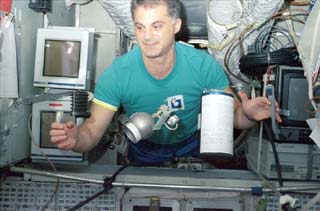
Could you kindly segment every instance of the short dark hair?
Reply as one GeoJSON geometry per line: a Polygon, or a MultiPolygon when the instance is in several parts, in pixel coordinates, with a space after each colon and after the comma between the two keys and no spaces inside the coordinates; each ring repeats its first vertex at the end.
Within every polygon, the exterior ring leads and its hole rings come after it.
{"type": "Polygon", "coordinates": [[[181,8],[179,0],[132,0],[131,3],[131,14],[133,19],[134,10],[139,6],[143,5],[156,6],[161,4],[165,4],[166,5],[168,9],[168,13],[170,17],[176,20],[176,19],[180,18],[180,12],[181,8]]]}

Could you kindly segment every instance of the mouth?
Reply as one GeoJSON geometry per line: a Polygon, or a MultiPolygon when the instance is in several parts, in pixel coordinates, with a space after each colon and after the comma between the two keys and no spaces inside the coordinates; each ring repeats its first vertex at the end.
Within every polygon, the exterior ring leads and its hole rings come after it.
{"type": "Polygon", "coordinates": [[[158,43],[153,42],[153,43],[144,42],[144,46],[148,47],[152,47],[156,45],[158,43]]]}

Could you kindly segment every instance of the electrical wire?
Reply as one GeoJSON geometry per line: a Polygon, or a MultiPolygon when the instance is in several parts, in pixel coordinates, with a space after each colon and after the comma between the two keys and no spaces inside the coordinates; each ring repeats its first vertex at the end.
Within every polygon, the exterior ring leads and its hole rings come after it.
{"type": "Polygon", "coordinates": [[[246,27],[240,34],[240,35],[231,42],[230,46],[227,50],[224,59],[224,65],[228,73],[234,77],[238,79],[244,83],[249,85],[250,83],[250,81],[246,80],[242,78],[241,78],[230,70],[229,66],[229,62],[232,52],[236,47],[240,43],[241,37],[244,37],[246,33],[250,31],[253,28],[251,27],[246,27]],[[236,42],[237,41],[239,42],[236,42]]]}
{"type": "Polygon", "coordinates": [[[236,47],[236,46],[241,45],[242,40],[243,40],[247,37],[255,30],[261,29],[260,28],[271,20],[276,19],[280,19],[297,16],[302,14],[306,15],[310,13],[308,11],[297,8],[298,9],[291,9],[290,11],[298,11],[302,13],[300,14],[290,14],[287,9],[285,10],[280,11],[274,14],[263,22],[258,25],[254,26],[248,26],[243,29],[240,33],[239,36],[234,39],[227,50],[224,59],[224,65],[226,69],[227,72],[232,76],[238,79],[246,84],[251,84],[249,83],[251,82],[246,79],[238,77],[240,76],[239,72],[238,75],[234,73],[230,70],[229,63],[230,58],[233,51],[236,47]]]}
{"type": "Polygon", "coordinates": [[[276,194],[280,196],[281,194],[277,188],[275,188],[275,186],[266,179],[254,166],[254,165],[249,157],[246,154],[246,159],[249,166],[252,171],[257,174],[257,175],[263,182],[266,186],[267,187],[271,189],[276,194]]]}
{"type": "Polygon", "coordinates": [[[130,189],[130,187],[125,187],[123,193],[122,192],[121,196],[118,197],[120,204],[120,211],[123,211],[123,201],[124,197],[128,192],[130,189]]]}
{"type": "Polygon", "coordinates": [[[300,16],[298,15],[307,16],[307,14],[295,14],[293,15],[288,15],[284,17],[279,18],[277,17],[274,19],[279,19],[286,20],[290,19],[290,20],[301,23],[301,24],[305,24],[305,21],[295,18],[295,16],[300,16]]]}
{"type": "Polygon", "coordinates": [[[310,5],[310,1],[308,0],[304,0],[306,1],[289,1],[288,3],[289,5],[298,6],[306,6],[310,5]]]}
{"type": "Polygon", "coordinates": [[[72,211],[76,210],[80,208],[91,201],[103,194],[109,192],[113,187],[112,183],[114,182],[119,173],[123,171],[123,170],[129,166],[130,165],[123,165],[109,178],[105,178],[104,180],[103,189],[100,191],[91,196],[83,201],[82,201],[69,209],[68,210],[68,211],[72,211]]]}
{"type": "MultiPolygon", "coordinates": [[[[295,29],[295,22],[297,22],[303,25],[306,23],[300,19],[297,18],[298,14],[295,14],[295,16],[292,16],[291,8],[289,7],[288,9],[290,14],[281,20],[284,20],[286,24],[288,31],[293,39],[295,46],[297,46],[299,42],[299,39],[295,29]]],[[[300,15],[306,16],[306,13],[302,14],[300,15]]]]}
{"type": "Polygon", "coordinates": [[[312,80],[314,86],[318,80],[318,79],[320,72],[320,64],[319,67],[316,71],[313,76],[313,80],[312,78],[313,82],[312,80]]]}
{"type": "Polygon", "coordinates": [[[279,26],[271,26],[263,29],[258,35],[254,44],[254,49],[255,53],[263,53],[270,52],[286,47],[290,47],[295,46],[294,40],[290,33],[289,34],[288,30],[283,27],[279,26]],[[281,44],[280,47],[274,48],[267,48],[274,42],[272,41],[276,41],[281,44]],[[287,43],[286,45],[281,42],[278,37],[280,36],[284,36],[282,37],[286,38],[287,43]]]}
{"type": "MultiPolygon", "coordinates": [[[[32,143],[33,143],[42,155],[47,161],[55,173],[57,170],[54,164],[48,157],[41,149],[37,143],[36,142],[32,132],[31,125],[32,114],[29,115],[28,127],[28,131],[31,138],[32,143]]],[[[41,209],[41,211],[44,211],[49,205],[53,199],[56,194],[57,194],[59,187],[59,178],[57,178],[56,181],[55,189],[53,193],[51,195],[49,199],[46,203],[41,209]]]]}
{"type": "Polygon", "coordinates": [[[242,130],[241,132],[234,141],[234,152],[238,151],[238,150],[243,143],[244,143],[245,139],[245,138],[248,134],[250,130],[248,129],[246,130],[242,130]]]}
{"type": "Polygon", "coordinates": [[[299,42],[299,38],[295,31],[295,26],[294,22],[297,22],[304,25],[305,23],[306,22],[298,18],[300,16],[307,16],[309,15],[309,11],[298,9],[291,9],[289,6],[287,14],[286,12],[285,14],[286,15],[279,18],[280,17],[275,17],[276,21],[278,19],[283,20],[285,21],[287,26],[287,30],[289,34],[292,38],[295,46],[297,46],[299,42]],[[300,12],[298,13],[292,14],[292,12],[300,12]]]}
{"type": "Polygon", "coordinates": [[[314,97],[304,104],[304,111],[308,113],[312,113],[314,114],[319,112],[320,111],[319,107],[317,110],[312,110],[305,108],[309,105],[311,105],[311,102],[315,100],[317,100],[319,103],[320,97],[320,96],[316,96],[314,97]]]}
{"type": "Polygon", "coordinates": [[[281,187],[283,187],[283,182],[281,170],[281,167],[278,155],[276,148],[274,139],[272,135],[272,133],[266,120],[263,121],[265,131],[266,131],[268,137],[272,148],[275,162],[276,169],[278,176],[278,180],[280,188],[281,187]]]}
{"type": "Polygon", "coordinates": [[[255,69],[259,67],[266,67],[272,65],[282,65],[295,66],[299,67],[302,66],[297,49],[294,47],[290,47],[292,48],[283,48],[272,52],[262,53],[250,53],[240,58],[239,63],[240,70],[245,73],[250,75],[251,74],[257,74],[255,73],[260,70],[255,69]]]}

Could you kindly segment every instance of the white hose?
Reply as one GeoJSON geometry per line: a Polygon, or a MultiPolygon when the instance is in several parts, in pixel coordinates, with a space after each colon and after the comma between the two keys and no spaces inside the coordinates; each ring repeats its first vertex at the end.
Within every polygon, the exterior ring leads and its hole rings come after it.
{"type": "MultiPolygon", "coordinates": [[[[283,4],[283,0],[258,0],[254,1],[250,0],[230,0],[226,1],[216,0],[210,0],[208,10],[208,36],[210,49],[209,52],[218,60],[220,64],[224,65],[224,59],[232,41],[239,37],[240,33],[248,27],[257,26],[264,22],[280,9],[281,5],[283,4]]],[[[238,64],[241,56],[240,46],[236,46],[231,53],[228,65],[229,69],[235,75],[239,75],[240,71],[238,64]]],[[[249,47],[254,43],[259,31],[253,31],[243,42],[243,48],[245,55],[249,47]]]]}

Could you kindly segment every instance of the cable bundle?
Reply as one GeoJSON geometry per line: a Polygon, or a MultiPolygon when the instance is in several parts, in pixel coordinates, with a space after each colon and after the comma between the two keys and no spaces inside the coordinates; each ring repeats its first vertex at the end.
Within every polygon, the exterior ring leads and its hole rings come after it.
{"type": "MultiPolygon", "coordinates": [[[[241,72],[251,75],[257,73],[257,69],[261,68],[262,67],[266,67],[272,65],[281,65],[298,66],[302,66],[301,62],[299,58],[299,54],[296,48],[294,47],[290,47],[292,48],[283,48],[272,52],[266,53],[250,53],[240,58],[240,63],[239,65],[241,72]]],[[[261,73],[265,73],[265,68],[264,68],[261,73]]]]}
{"type": "Polygon", "coordinates": [[[274,25],[275,24],[274,22],[272,26],[264,28],[259,34],[256,39],[255,43],[251,47],[253,51],[253,52],[258,53],[264,53],[271,52],[284,48],[288,48],[294,46],[294,41],[292,36],[290,36],[290,32],[285,28],[280,26],[274,25]]]}

